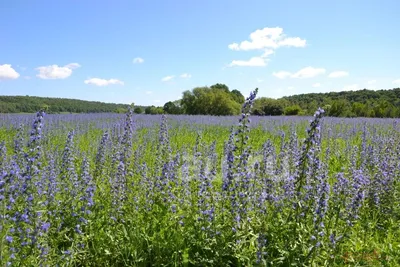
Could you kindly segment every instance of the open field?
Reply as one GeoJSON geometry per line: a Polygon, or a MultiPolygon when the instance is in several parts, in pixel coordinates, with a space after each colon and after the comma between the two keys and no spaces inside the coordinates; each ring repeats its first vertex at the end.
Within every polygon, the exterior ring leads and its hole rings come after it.
{"type": "Polygon", "coordinates": [[[252,100],[247,100],[243,109],[245,115],[229,117],[138,115],[105,114],[23,115],[0,115],[0,266],[291,266],[399,266],[400,260],[400,121],[396,119],[352,119],[324,118],[319,110],[314,117],[251,117],[247,116],[252,100]]]}

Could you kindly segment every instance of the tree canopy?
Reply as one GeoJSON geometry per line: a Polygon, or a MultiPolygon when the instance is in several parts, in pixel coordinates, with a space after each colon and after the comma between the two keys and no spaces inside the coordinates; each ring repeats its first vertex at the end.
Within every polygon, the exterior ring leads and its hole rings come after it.
{"type": "Polygon", "coordinates": [[[368,90],[366,89],[355,91],[332,92],[326,93],[319,93],[301,94],[281,98],[294,105],[298,105],[302,109],[304,113],[309,115],[313,113],[318,106],[323,107],[327,112],[327,116],[344,117],[400,117],[400,88],[396,88],[389,90],[368,90]]]}
{"type": "Polygon", "coordinates": [[[152,114],[150,115],[159,114],[163,114],[164,112],[163,108],[161,107],[157,107],[153,105],[151,106],[149,106],[145,108],[145,114],[152,114]]]}
{"type": "Polygon", "coordinates": [[[181,104],[183,109],[186,114],[195,115],[236,115],[240,113],[242,99],[239,97],[242,96],[243,97],[239,91],[232,93],[226,85],[222,84],[216,84],[209,87],[197,87],[190,91],[188,90],[183,92],[183,96],[181,100],[181,104]]]}
{"type": "Polygon", "coordinates": [[[174,102],[170,101],[166,103],[165,104],[163,108],[164,112],[168,114],[183,114],[184,111],[182,107],[175,101],[174,102]]]}
{"type": "Polygon", "coordinates": [[[124,104],[105,103],[101,102],[78,100],[74,99],[28,96],[0,96],[0,113],[33,113],[44,108],[49,113],[61,113],[65,112],[72,113],[91,113],[114,112],[125,112],[130,105],[124,104]]]}

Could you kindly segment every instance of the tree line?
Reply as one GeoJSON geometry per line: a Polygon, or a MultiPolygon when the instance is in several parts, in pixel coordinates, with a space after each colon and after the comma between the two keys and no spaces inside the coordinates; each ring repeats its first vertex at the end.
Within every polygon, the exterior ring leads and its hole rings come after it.
{"type": "MultiPolygon", "coordinates": [[[[294,115],[312,115],[318,107],[324,108],[327,116],[342,117],[400,117],[400,87],[389,90],[367,90],[321,93],[300,94],[276,99],[265,97],[260,97],[255,100],[252,115],[265,116],[294,115]]],[[[230,90],[228,86],[219,82],[211,86],[198,87],[183,92],[180,100],[166,102],[163,106],[134,106],[134,113],[157,114],[218,115],[239,115],[245,98],[238,89],[230,90]]],[[[66,112],[75,113],[125,112],[130,105],[71,99],[28,96],[0,96],[0,113],[32,113],[44,108],[49,113],[62,113],[66,112]]]]}
{"type": "Polygon", "coordinates": [[[92,113],[115,112],[122,112],[126,111],[129,105],[123,104],[106,103],[94,101],[88,101],[72,99],[29,96],[0,96],[0,113],[34,113],[43,108],[48,113],[92,113]]]}
{"type": "MultiPolygon", "coordinates": [[[[400,88],[396,88],[389,90],[369,90],[365,89],[356,91],[300,94],[276,99],[265,97],[260,97],[255,100],[252,115],[264,116],[295,115],[313,115],[316,109],[321,106],[326,112],[326,115],[334,117],[377,117],[381,118],[388,117],[400,117],[400,88]]],[[[168,102],[162,107],[148,107],[144,112],[148,114],[164,113],[173,114],[206,115],[238,115],[241,110],[241,104],[246,100],[238,89],[230,91],[227,85],[218,83],[209,87],[199,87],[183,92],[182,99],[172,102],[168,102]]]]}
{"type": "Polygon", "coordinates": [[[376,117],[380,118],[389,117],[400,117],[400,87],[388,90],[370,90],[366,89],[354,91],[333,92],[325,93],[318,93],[300,94],[282,98],[281,101],[285,101],[291,105],[298,107],[300,111],[308,115],[313,113],[313,110],[320,106],[326,110],[328,116],[341,117],[376,117]]]}

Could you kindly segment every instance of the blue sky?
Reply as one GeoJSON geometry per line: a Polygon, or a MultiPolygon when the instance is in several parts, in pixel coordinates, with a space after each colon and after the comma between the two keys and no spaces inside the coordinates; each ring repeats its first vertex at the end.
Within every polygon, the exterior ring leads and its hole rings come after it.
{"type": "Polygon", "coordinates": [[[8,0],[0,3],[1,32],[0,49],[0,95],[30,95],[73,98],[109,102],[163,105],[166,101],[179,99],[184,91],[199,86],[209,86],[216,83],[225,83],[232,89],[238,89],[245,95],[255,88],[259,87],[259,96],[276,97],[301,93],[367,89],[389,89],[400,86],[400,20],[398,16],[400,0],[337,0],[333,1],[289,0],[270,1],[208,0],[195,1],[183,0],[133,0],[97,1],[91,0],[51,1],[8,0]]]}

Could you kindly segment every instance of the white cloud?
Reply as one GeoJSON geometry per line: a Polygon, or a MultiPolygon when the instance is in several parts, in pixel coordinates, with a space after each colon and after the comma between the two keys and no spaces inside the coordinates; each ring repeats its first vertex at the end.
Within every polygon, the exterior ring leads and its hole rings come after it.
{"type": "Polygon", "coordinates": [[[187,78],[187,79],[191,78],[191,74],[185,73],[184,73],[179,76],[182,78],[187,78]]]}
{"type": "Polygon", "coordinates": [[[69,63],[71,64],[66,64],[68,65],[64,66],[70,69],[75,69],[81,67],[80,64],[76,63],[69,63]]]}
{"type": "Polygon", "coordinates": [[[286,38],[278,42],[278,45],[280,46],[284,46],[301,47],[305,47],[306,43],[306,40],[302,39],[298,37],[289,37],[291,38],[286,38]]]}
{"type": "Polygon", "coordinates": [[[322,86],[321,85],[320,83],[319,83],[315,83],[311,86],[315,88],[322,86]]]}
{"type": "Polygon", "coordinates": [[[284,79],[290,77],[292,74],[290,72],[286,71],[280,71],[278,72],[273,72],[272,75],[280,79],[284,79]]]}
{"type": "Polygon", "coordinates": [[[147,91],[144,93],[149,94],[147,95],[154,93],[151,91],[147,91]]]}
{"type": "Polygon", "coordinates": [[[234,43],[230,44],[228,46],[229,49],[237,51],[240,50],[239,45],[240,44],[234,43]]]}
{"type": "Polygon", "coordinates": [[[176,76],[173,75],[169,75],[171,76],[167,76],[161,79],[161,81],[165,82],[170,81],[176,76]]]}
{"type": "Polygon", "coordinates": [[[284,79],[289,77],[292,78],[310,78],[315,77],[322,74],[326,72],[327,71],[323,68],[306,67],[300,70],[295,73],[293,73],[286,71],[273,72],[273,74],[272,75],[280,79],[284,79]]]}
{"type": "Polygon", "coordinates": [[[117,79],[109,79],[109,80],[98,78],[91,78],[84,81],[85,84],[92,84],[98,86],[118,85],[124,85],[124,82],[121,81],[117,79]]]}
{"type": "Polygon", "coordinates": [[[345,77],[349,75],[349,73],[345,71],[335,71],[331,72],[328,76],[330,78],[338,78],[345,77]]]}
{"type": "Polygon", "coordinates": [[[229,67],[238,66],[246,66],[259,67],[266,66],[266,59],[261,57],[253,57],[248,60],[233,60],[229,65],[229,67]]]}
{"type": "Polygon", "coordinates": [[[323,74],[327,71],[323,68],[306,67],[291,75],[292,78],[310,78],[315,77],[319,75],[323,74]]]}
{"type": "Polygon", "coordinates": [[[20,74],[13,69],[10,64],[2,64],[4,65],[0,65],[0,80],[11,80],[19,78],[20,74]]]}
{"type": "Polygon", "coordinates": [[[292,90],[296,88],[292,86],[290,86],[289,85],[288,90],[292,90]]]}
{"type": "Polygon", "coordinates": [[[398,80],[394,80],[392,83],[396,85],[400,86],[400,79],[396,79],[398,80]]]}
{"type": "Polygon", "coordinates": [[[263,82],[263,80],[258,78],[257,81],[259,83],[263,82]]]}
{"type": "Polygon", "coordinates": [[[366,83],[370,85],[377,83],[376,82],[376,80],[371,80],[366,83]]]}
{"type": "Polygon", "coordinates": [[[359,90],[359,88],[358,84],[355,84],[351,85],[347,85],[342,88],[342,91],[354,91],[359,90]]]}
{"type": "Polygon", "coordinates": [[[72,70],[80,67],[81,66],[77,63],[71,63],[61,67],[57,65],[42,66],[35,69],[39,71],[40,72],[36,76],[41,79],[64,79],[68,77],[72,74],[72,70]]]}
{"type": "Polygon", "coordinates": [[[140,57],[135,58],[133,59],[133,63],[138,64],[140,64],[144,62],[144,59],[140,57]]]}
{"type": "Polygon", "coordinates": [[[268,56],[273,54],[275,52],[271,49],[266,49],[262,55],[260,56],[263,58],[267,58],[268,56]]]}
{"type": "Polygon", "coordinates": [[[256,30],[250,34],[250,41],[246,40],[239,43],[233,43],[227,46],[229,49],[238,51],[241,50],[247,51],[250,50],[259,50],[267,48],[271,48],[276,49],[281,46],[304,47],[306,44],[306,40],[302,39],[298,37],[287,37],[283,33],[283,29],[279,27],[270,28],[266,27],[266,28],[256,30]]]}
{"type": "Polygon", "coordinates": [[[153,100],[154,103],[160,103],[162,101],[158,100],[153,100]]]}
{"type": "Polygon", "coordinates": [[[237,60],[233,60],[229,65],[230,67],[235,66],[256,66],[261,67],[266,66],[267,58],[274,53],[274,50],[280,47],[306,47],[306,40],[302,39],[299,37],[288,37],[283,33],[283,29],[279,27],[271,28],[267,27],[265,28],[256,30],[250,34],[249,39],[251,40],[246,40],[239,43],[232,43],[228,45],[228,48],[235,51],[263,50],[264,50],[263,54],[258,57],[252,57],[249,61],[237,60]]]}

